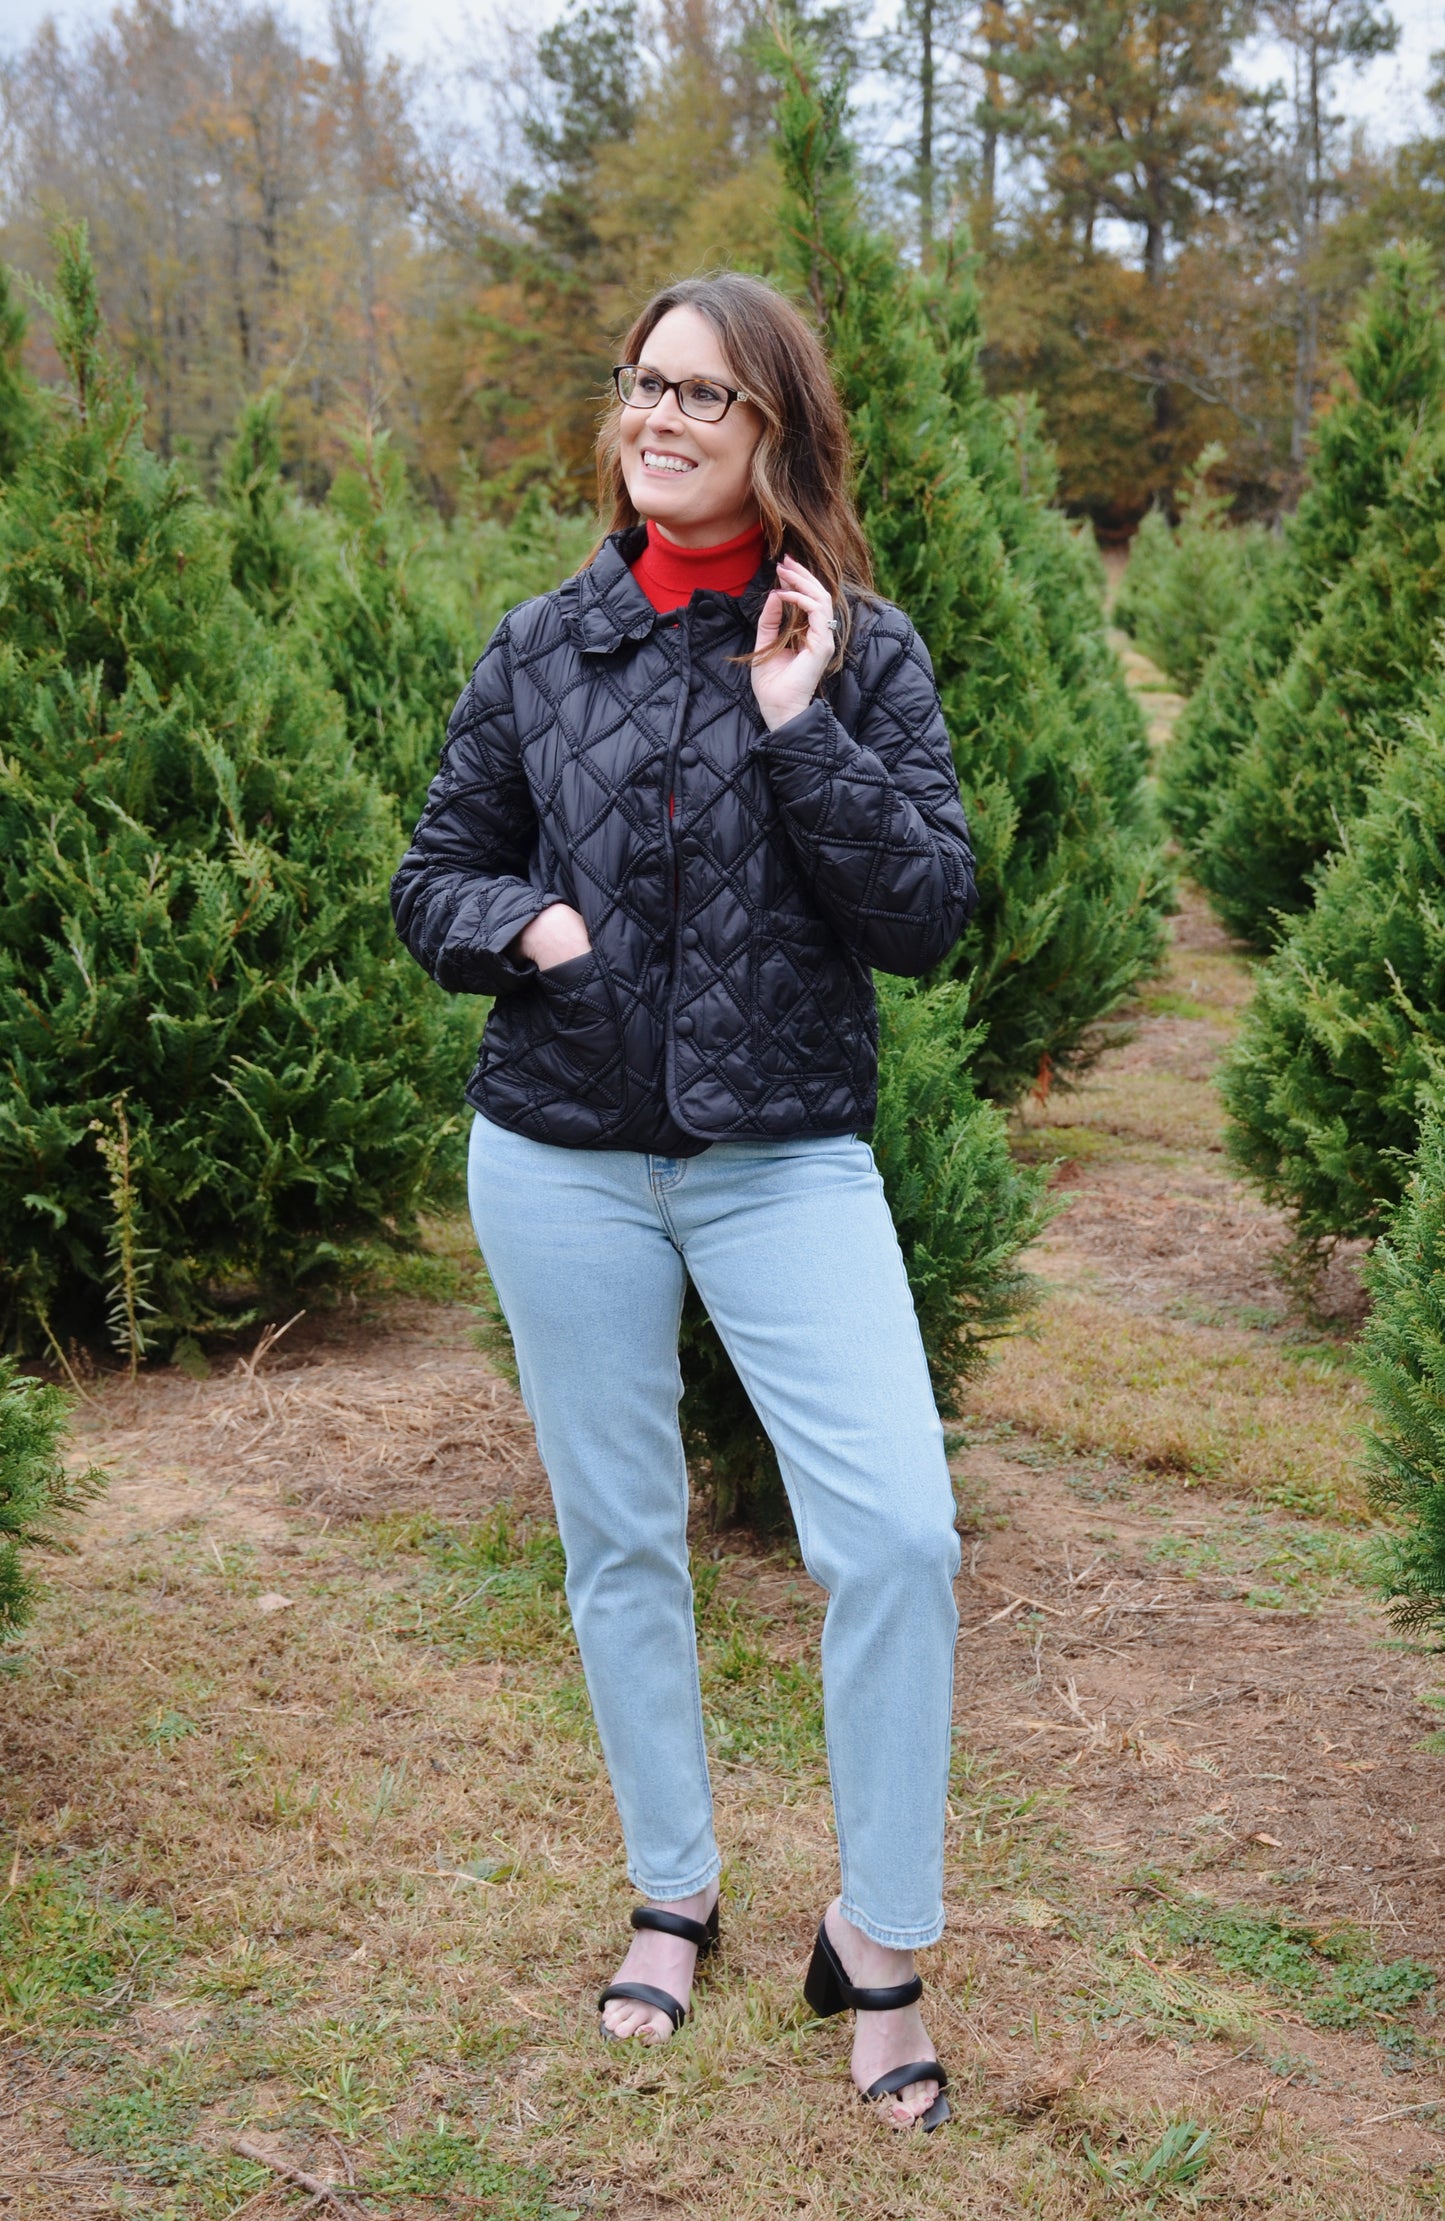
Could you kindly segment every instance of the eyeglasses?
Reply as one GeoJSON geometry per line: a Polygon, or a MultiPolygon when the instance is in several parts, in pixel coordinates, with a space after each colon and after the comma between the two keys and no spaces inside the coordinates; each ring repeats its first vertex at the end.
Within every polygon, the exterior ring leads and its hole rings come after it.
{"type": "Polygon", "coordinates": [[[730,389],[715,380],[695,376],[677,380],[667,380],[654,370],[639,365],[629,364],[614,367],[612,375],[618,398],[625,406],[646,410],[656,407],[668,392],[675,392],[680,409],[687,417],[712,422],[721,420],[735,402],[751,400],[751,395],[740,389],[730,389]]]}

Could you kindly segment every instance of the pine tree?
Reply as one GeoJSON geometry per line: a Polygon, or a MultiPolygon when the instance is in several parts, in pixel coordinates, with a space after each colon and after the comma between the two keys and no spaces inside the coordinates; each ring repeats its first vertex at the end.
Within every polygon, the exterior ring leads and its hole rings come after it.
{"type": "Polygon", "coordinates": [[[1400,463],[1445,394],[1445,355],[1432,255],[1422,242],[1385,249],[1346,342],[1342,380],[1319,429],[1305,492],[1285,528],[1280,553],[1213,654],[1160,765],[1160,794],[1166,817],[1195,862],[1225,795],[1234,761],[1253,737],[1264,696],[1317,615],[1330,589],[1355,554],[1372,508],[1385,497],[1400,463]]]}
{"type": "Polygon", "coordinates": [[[446,719],[480,647],[463,609],[424,562],[426,530],[409,495],[402,461],[386,433],[369,424],[352,443],[353,463],[334,480],[329,500],[340,534],[314,599],[314,621],[324,677],[343,703],[347,730],[359,759],[397,800],[407,825],[418,816],[436,766],[446,719]]]}
{"type": "Polygon", "coordinates": [[[1172,527],[1162,510],[1153,507],[1141,521],[1112,611],[1114,620],[1183,691],[1193,690],[1209,657],[1260,584],[1276,554],[1276,543],[1257,525],[1231,526],[1227,521],[1233,499],[1211,492],[1207,476],[1226,456],[1222,445],[1210,444],[1186,474],[1178,497],[1178,525],[1172,527]]]}
{"type": "Polygon", "coordinates": [[[84,234],[61,236],[55,339],[69,382],[0,502],[0,598],[7,612],[0,689],[0,1325],[8,1336],[110,1327],[129,1357],[275,1288],[333,1268],[356,1245],[406,1233],[416,1209],[451,1170],[456,1082],[469,1020],[417,981],[391,935],[384,888],[401,839],[394,809],[350,756],[337,707],[231,585],[229,536],[193,489],[143,447],[136,397],[105,357],[84,234]]]}
{"type": "Polygon", "coordinates": [[[983,342],[974,258],[956,239],[921,293],[972,469],[982,484],[1015,580],[1028,593],[1054,676],[1091,757],[1100,768],[1112,813],[1120,828],[1153,840],[1158,827],[1145,780],[1149,752],[1144,719],[1108,637],[1104,608],[1105,574],[1091,528],[1072,524],[1057,503],[1059,468],[1036,397],[1020,391],[997,397],[988,392],[978,363],[983,342]]]}
{"type": "Polygon", "coordinates": [[[27,1622],[35,1602],[35,1583],[20,1559],[22,1550],[66,1548],[65,1522],[104,1487],[104,1477],[94,1468],[78,1474],[68,1470],[62,1454],[68,1409],[67,1399],[59,1388],[18,1372],[12,1362],[0,1355],[0,1642],[27,1622]]]}
{"type": "Polygon", "coordinates": [[[1232,1157],[1271,1201],[1288,1208],[1306,1249],[1343,1237],[1373,1236],[1399,1196],[1425,1104],[1445,1093],[1445,687],[1436,668],[1434,698],[1417,720],[1320,880],[1313,909],[1294,921],[1258,978],[1256,993],[1220,1080],[1231,1121],[1227,1138],[1232,1157]]]}
{"type": "Polygon", "coordinates": [[[1407,1188],[1365,1270],[1374,1305],[1361,1337],[1360,1365],[1376,1410],[1369,1442],[1370,1489],[1373,1502],[1395,1525],[1380,1554],[1378,1583],[1392,1601],[1391,1618],[1402,1634],[1445,1633],[1445,1113],[1436,1105],[1425,1120],[1407,1188]]]}
{"type": "Polygon", "coordinates": [[[1065,1073],[1086,1058],[1097,1022],[1121,1004],[1158,959],[1168,881],[1140,792],[1142,752],[1137,733],[1103,740],[1088,716],[1076,715],[1056,670],[1033,596],[1011,563],[990,490],[969,459],[966,421],[950,395],[951,364],[925,282],[902,266],[892,241],[868,229],[858,213],[843,130],[843,88],[815,91],[806,48],[796,42],[779,50],[778,145],[788,191],[784,222],[798,282],[820,320],[852,424],[858,463],[857,497],[882,592],[909,611],[931,651],[979,856],[980,909],[955,958],[958,975],[971,978],[970,1016],[985,1029],[975,1066],[982,1089],[1005,1102],[1049,1072],[1065,1073]]]}
{"type": "MultiPolygon", "coordinates": [[[[972,1066],[980,1036],[969,1024],[967,983],[946,982],[931,989],[880,976],[879,1106],[872,1144],[898,1235],[939,1408],[946,1419],[958,1415],[962,1386],[985,1362],[989,1346],[1033,1300],[1033,1284],[1017,1263],[1018,1253],[1041,1229],[1049,1214],[1040,1175],[1012,1162],[1003,1115],[978,1097],[972,1066]]],[[[788,1515],[775,1461],[750,1404],[694,1292],[689,1290],[682,1335],[684,1437],[694,1466],[706,1479],[717,1519],[744,1517],[764,1529],[785,1524],[788,1515]]]]}
{"type": "Polygon", "coordinates": [[[34,392],[20,364],[26,328],[25,315],[13,298],[8,272],[0,265],[0,486],[14,474],[38,427],[38,409],[34,392]]]}
{"type": "Polygon", "coordinates": [[[282,390],[276,387],[244,404],[222,468],[216,505],[229,529],[231,580],[253,611],[273,625],[290,619],[314,591],[322,553],[322,535],[315,515],[304,510],[283,478],[281,430],[282,390]]]}
{"type": "Polygon", "coordinates": [[[1437,675],[1433,651],[1445,613],[1445,420],[1422,432],[1368,524],[1356,552],[1258,709],[1256,733],[1235,760],[1229,784],[1196,858],[1199,875],[1228,926],[1259,947],[1278,936],[1281,920],[1310,906],[1314,872],[1338,842],[1403,733],[1407,719],[1437,675]]]}

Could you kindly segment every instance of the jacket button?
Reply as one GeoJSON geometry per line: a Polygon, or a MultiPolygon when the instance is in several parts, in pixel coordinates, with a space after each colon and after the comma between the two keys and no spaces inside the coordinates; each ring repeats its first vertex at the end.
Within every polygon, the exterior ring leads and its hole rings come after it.
{"type": "Polygon", "coordinates": [[[695,767],[699,761],[699,751],[691,745],[684,745],[679,752],[679,763],[686,768],[695,767]]]}
{"type": "Polygon", "coordinates": [[[700,933],[696,927],[690,926],[684,928],[682,939],[683,947],[690,950],[697,947],[700,940],[700,933]]]}
{"type": "Polygon", "coordinates": [[[677,1016],[675,1023],[675,1030],[678,1036],[685,1038],[692,1035],[694,1028],[694,1020],[687,1012],[677,1016]]]}

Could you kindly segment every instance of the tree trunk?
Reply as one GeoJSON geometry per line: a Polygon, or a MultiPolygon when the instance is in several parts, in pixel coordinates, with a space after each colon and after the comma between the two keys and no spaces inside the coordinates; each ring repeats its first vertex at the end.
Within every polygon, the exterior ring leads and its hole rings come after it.
{"type": "Polygon", "coordinates": [[[1312,420],[1318,347],[1319,304],[1303,275],[1296,287],[1295,320],[1295,360],[1293,385],[1290,454],[1292,464],[1301,468],[1312,420]]]}
{"type": "Polygon", "coordinates": [[[920,116],[918,174],[921,260],[925,269],[931,266],[933,259],[935,224],[935,186],[934,153],[935,102],[934,17],[936,0],[919,0],[920,54],[920,116]]]}

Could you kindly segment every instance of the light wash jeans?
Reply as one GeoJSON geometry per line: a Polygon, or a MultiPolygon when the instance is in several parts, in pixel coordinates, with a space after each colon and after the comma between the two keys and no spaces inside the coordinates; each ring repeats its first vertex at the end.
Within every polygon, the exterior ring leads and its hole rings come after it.
{"type": "Polygon", "coordinates": [[[956,1616],[952,1585],[959,1554],[943,1440],[900,1250],[870,1149],[854,1137],[716,1145],[694,1159],[569,1149],[521,1137],[478,1116],[471,1133],[469,1187],[474,1228],[516,1346],[522,1389],[552,1489],[567,1563],[566,1592],[636,1888],[655,1901],[699,1893],[719,1871],[705,1750],[686,1533],[689,1490],[679,1428],[678,1324],[687,1276],[692,1277],[776,1449],[808,1573],[829,1595],[821,1645],[826,1724],[845,1915],[879,1943],[906,1950],[935,1941],[943,1931],[942,1878],[956,1616]]]}

